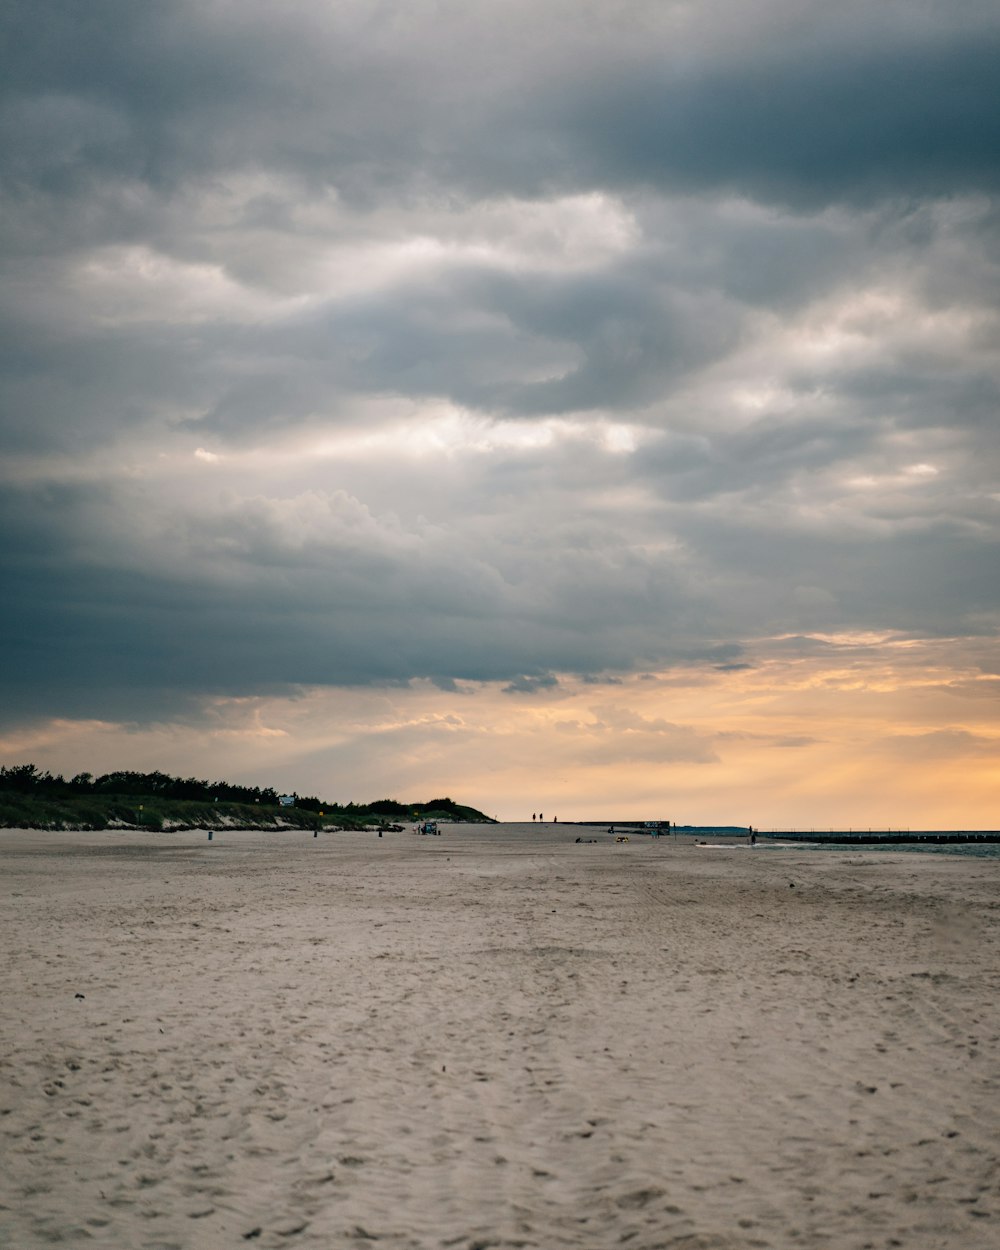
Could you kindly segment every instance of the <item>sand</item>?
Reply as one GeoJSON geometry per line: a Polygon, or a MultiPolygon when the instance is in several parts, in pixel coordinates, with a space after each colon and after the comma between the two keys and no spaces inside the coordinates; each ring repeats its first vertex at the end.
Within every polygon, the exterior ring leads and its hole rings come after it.
{"type": "Polygon", "coordinates": [[[0,1246],[22,1250],[57,1244],[151,1250],[228,1247],[545,1247],[716,1250],[799,1247],[994,1250],[1000,1243],[1000,861],[932,854],[697,847],[668,839],[577,845],[578,828],[443,826],[443,836],[282,833],[43,833],[0,830],[0,913],[4,951],[0,1110],[0,1246]]]}

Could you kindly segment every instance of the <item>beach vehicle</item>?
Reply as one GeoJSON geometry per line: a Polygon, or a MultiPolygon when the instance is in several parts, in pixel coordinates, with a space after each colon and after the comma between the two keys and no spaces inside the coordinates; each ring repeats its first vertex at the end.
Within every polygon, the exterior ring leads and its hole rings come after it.
{"type": "Polygon", "coordinates": [[[439,837],[440,832],[436,821],[425,821],[420,827],[420,833],[423,835],[438,835],[439,837]]]}

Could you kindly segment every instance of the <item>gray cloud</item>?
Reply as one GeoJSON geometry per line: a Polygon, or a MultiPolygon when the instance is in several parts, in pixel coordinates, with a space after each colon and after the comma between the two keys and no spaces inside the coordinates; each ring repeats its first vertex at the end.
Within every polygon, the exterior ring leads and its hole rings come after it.
{"type": "Polygon", "coordinates": [[[181,2],[137,6],[114,0],[47,4],[44,20],[27,4],[7,5],[7,136],[14,175],[56,195],[115,176],[169,189],[190,175],[262,166],[287,171],[309,183],[329,182],[371,202],[389,186],[439,184],[477,196],[600,186],[709,187],[800,205],[892,195],[930,196],[994,188],[1000,114],[993,85],[1000,25],[989,5],[958,5],[936,22],[918,19],[908,5],[822,7],[808,3],[759,6],[751,16],[733,4],[705,4],[703,15],[633,4],[627,22],[596,6],[480,5],[472,17],[460,6],[409,5],[405,14],[373,11],[367,5],[251,4],[229,11],[181,2]]]}
{"type": "Polygon", "coordinates": [[[555,676],[550,673],[535,676],[529,675],[520,675],[503,688],[503,693],[514,694],[535,694],[543,690],[558,688],[559,683],[555,676]]]}
{"type": "MultiPolygon", "coordinates": [[[[995,207],[1000,110],[993,81],[1000,34],[994,5],[960,5],[915,16],[911,5],[761,4],[649,5],[460,5],[162,4],[98,1],[5,7],[0,122],[5,228],[0,309],[5,614],[6,716],[103,714],[130,721],[191,714],[203,693],[290,692],[312,685],[497,682],[512,695],[555,697],[562,672],[598,682],[669,666],[745,670],[767,636],[870,628],[988,640],[996,630],[1000,236],[995,207]]],[[[710,758],[680,735],[679,757],[710,758]]]]}
{"type": "Polygon", "coordinates": [[[996,188],[996,166],[988,154],[1000,144],[1000,109],[992,84],[1000,37],[995,24],[992,29],[955,33],[927,44],[881,31],[882,39],[866,47],[858,36],[823,39],[822,25],[810,47],[759,49],[738,61],[677,70],[659,63],[596,85],[564,105],[560,139],[571,135],[576,168],[613,183],[626,181],[665,186],[714,187],[799,207],[849,200],[865,203],[884,196],[934,196],[996,188]]]}

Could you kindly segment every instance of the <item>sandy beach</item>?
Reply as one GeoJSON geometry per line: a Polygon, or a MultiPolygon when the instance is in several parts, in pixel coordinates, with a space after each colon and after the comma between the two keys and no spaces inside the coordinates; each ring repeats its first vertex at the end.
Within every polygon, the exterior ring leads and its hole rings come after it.
{"type": "Polygon", "coordinates": [[[442,836],[282,833],[47,833],[0,830],[0,916],[4,954],[0,1106],[0,1245],[10,1250],[89,1245],[135,1250],[274,1248],[572,1247],[691,1250],[805,1247],[994,1250],[1000,1239],[1000,861],[939,854],[712,848],[666,839],[577,845],[577,827],[443,826],[442,836]]]}

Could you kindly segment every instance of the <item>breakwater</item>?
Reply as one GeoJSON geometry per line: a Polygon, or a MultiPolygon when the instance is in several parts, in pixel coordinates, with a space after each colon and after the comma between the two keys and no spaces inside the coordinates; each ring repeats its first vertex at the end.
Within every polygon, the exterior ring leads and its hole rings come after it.
{"type": "MultiPolygon", "coordinates": [[[[754,831],[759,840],[767,840],[835,844],[941,844],[1000,843],[1000,830],[978,830],[840,829],[761,829],[755,826],[754,831]]],[[[626,820],[589,820],[565,821],[565,825],[610,829],[640,833],[651,833],[655,827],[660,834],[675,833],[683,836],[746,839],[750,829],[731,826],[706,826],[672,825],[667,821],[626,820]]]]}
{"type": "Polygon", "coordinates": [[[923,831],[875,830],[871,829],[866,831],[846,830],[809,831],[799,830],[757,830],[757,838],[804,842],[848,844],[858,843],[873,844],[933,844],[1000,843],[1000,831],[923,831]]]}

